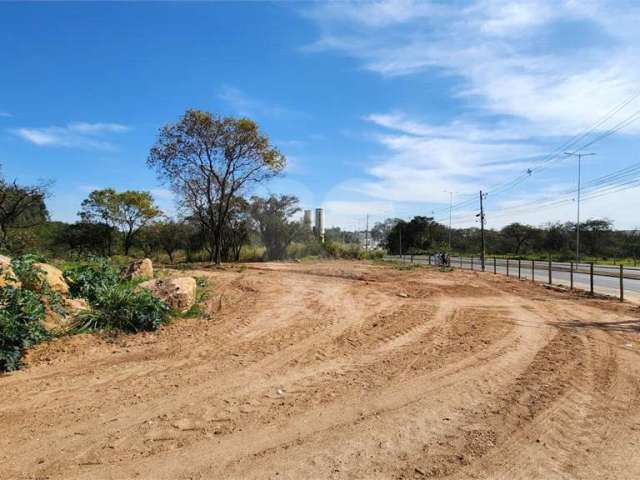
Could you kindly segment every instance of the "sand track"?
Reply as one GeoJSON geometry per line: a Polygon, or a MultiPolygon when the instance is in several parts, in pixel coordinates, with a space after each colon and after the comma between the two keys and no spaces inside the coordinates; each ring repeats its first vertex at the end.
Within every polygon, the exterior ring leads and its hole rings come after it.
{"type": "Polygon", "coordinates": [[[312,264],[263,264],[243,269],[197,271],[209,277],[208,318],[181,320],[155,333],[113,338],[85,335],[54,341],[30,352],[28,369],[0,377],[0,478],[33,479],[339,478],[640,479],[640,313],[637,307],[552,292],[526,282],[468,272],[405,271],[353,262],[327,262],[312,264]]]}

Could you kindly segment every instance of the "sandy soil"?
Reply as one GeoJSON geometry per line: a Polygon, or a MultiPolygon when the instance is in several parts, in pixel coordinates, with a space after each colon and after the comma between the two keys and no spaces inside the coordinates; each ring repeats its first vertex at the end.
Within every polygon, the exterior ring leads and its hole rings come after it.
{"type": "Polygon", "coordinates": [[[54,341],[32,351],[27,369],[0,377],[0,478],[5,479],[354,479],[429,478],[480,479],[640,479],[640,312],[636,306],[572,296],[504,277],[469,272],[405,271],[353,262],[322,262],[310,264],[265,264],[232,269],[193,272],[210,279],[206,318],[180,320],[156,333],[111,338],[85,335],[54,341]]]}

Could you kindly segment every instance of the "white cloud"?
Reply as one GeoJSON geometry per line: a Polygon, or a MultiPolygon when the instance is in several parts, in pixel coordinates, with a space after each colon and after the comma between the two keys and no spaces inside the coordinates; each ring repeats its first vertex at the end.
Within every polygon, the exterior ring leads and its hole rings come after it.
{"type": "Polygon", "coordinates": [[[170,190],[162,188],[158,188],[154,189],[151,189],[150,193],[151,193],[153,197],[157,200],[169,201],[173,201],[175,197],[174,193],[170,190]]]}
{"type": "Polygon", "coordinates": [[[445,6],[426,1],[404,0],[390,0],[386,1],[356,2],[349,3],[343,2],[325,2],[316,4],[303,12],[308,16],[326,22],[330,21],[334,22],[347,23],[351,22],[369,27],[386,27],[392,25],[405,23],[410,20],[417,20],[441,15],[449,9],[445,6]]]}
{"type": "MultiPolygon", "coordinates": [[[[632,2],[525,0],[521,1],[475,0],[454,6],[440,2],[393,1],[368,3],[327,3],[305,11],[319,26],[319,38],[306,49],[314,52],[335,51],[357,59],[363,68],[393,81],[393,77],[410,75],[448,80],[449,95],[462,105],[461,113],[440,123],[431,123],[399,111],[367,114],[363,119],[378,130],[368,137],[378,143],[381,151],[365,171],[371,178],[346,182],[344,188],[370,197],[373,201],[441,203],[449,203],[446,190],[471,194],[481,186],[487,187],[519,175],[565,139],[589,128],[636,93],[640,84],[640,65],[636,60],[640,55],[640,5],[632,2]]],[[[635,99],[595,129],[593,135],[608,130],[640,109],[640,97],[635,99]]],[[[627,125],[621,134],[636,136],[640,134],[640,121],[627,125]]]]}
{"type": "Polygon", "coordinates": [[[482,15],[483,11],[487,16],[480,21],[480,27],[481,31],[494,35],[502,36],[511,35],[522,35],[524,30],[539,26],[551,20],[556,15],[559,10],[542,1],[520,1],[516,3],[508,1],[498,0],[500,1],[491,0],[487,2],[482,2],[472,10],[482,15]]]}
{"type": "Polygon", "coordinates": [[[355,182],[345,188],[376,198],[398,202],[443,202],[449,200],[446,191],[466,192],[475,191],[481,179],[489,177],[497,181],[508,175],[516,175],[532,165],[544,151],[539,147],[519,141],[518,133],[509,128],[485,128],[462,122],[455,122],[443,125],[431,125],[411,119],[401,113],[371,114],[365,118],[376,125],[385,129],[384,133],[375,134],[372,138],[383,147],[383,152],[365,171],[374,179],[355,182]]]}
{"type": "Polygon", "coordinates": [[[467,100],[470,106],[483,109],[487,114],[510,115],[528,123],[532,133],[566,135],[590,125],[636,91],[640,76],[638,29],[628,18],[640,19],[640,6],[630,4],[625,9],[601,2],[567,2],[545,1],[510,2],[499,0],[478,0],[463,8],[446,8],[423,2],[382,2],[349,4],[335,3],[312,10],[310,14],[321,26],[321,36],[313,46],[315,50],[336,50],[360,60],[365,68],[385,76],[417,74],[430,75],[434,70],[462,80],[462,86],[454,94],[467,100]],[[388,21],[382,21],[382,12],[397,12],[387,15],[388,21]]]}
{"type": "Polygon", "coordinates": [[[304,113],[273,103],[268,102],[251,97],[236,87],[225,85],[218,96],[218,98],[228,105],[237,114],[250,117],[257,116],[261,116],[277,118],[288,117],[299,117],[304,116],[304,113]]]}
{"type": "Polygon", "coordinates": [[[68,130],[75,132],[88,134],[111,133],[119,133],[128,131],[129,127],[121,124],[111,123],[98,123],[76,122],[77,123],[72,123],[67,126],[68,130]]]}
{"type": "Polygon", "coordinates": [[[33,144],[39,146],[54,146],[61,147],[112,150],[116,149],[115,145],[104,139],[105,135],[125,132],[129,130],[127,126],[114,123],[93,123],[80,122],[76,123],[71,123],[62,127],[56,126],[36,128],[18,128],[13,131],[16,135],[33,144]]]}
{"type": "Polygon", "coordinates": [[[391,214],[394,210],[392,202],[370,201],[359,201],[337,200],[328,200],[323,203],[322,206],[330,216],[340,215],[353,216],[361,216],[369,214],[376,215],[386,215],[391,214]]]}
{"type": "Polygon", "coordinates": [[[455,120],[446,124],[434,125],[408,118],[402,111],[385,114],[374,113],[367,115],[364,119],[376,125],[411,135],[430,137],[466,139],[470,141],[515,140],[521,140],[529,138],[518,127],[517,122],[512,122],[508,125],[495,125],[490,128],[482,127],[472,122],[461,120],[455,120]]]}

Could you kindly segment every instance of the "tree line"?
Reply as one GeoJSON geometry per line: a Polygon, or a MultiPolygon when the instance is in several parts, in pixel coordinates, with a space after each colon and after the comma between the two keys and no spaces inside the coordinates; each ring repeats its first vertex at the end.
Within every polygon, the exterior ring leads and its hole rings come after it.
{"type": "MultiPolygon", "coordinates": [[[[393,218],[375,224],[371,231],[371,237],[391,253],[416,254],[437,251],[448,251],[467,254],[478,254],[481,250],[481,234],[479,228],[456,228],[449,231],[448,227],[427,216],[417,216],[409,221],[393,218]],[[451,248],[449,248],[449,238],[451,238],[451,248]]],[[[498,229],[485,229],[485,247],[488,255],[538,256],[545,257],[550,255],[559,260],[569,260],[575,258],[576,244],[576,224],[572,222],[558,223],[549,223],[538,227],[515,222],[498,229]]],[[[632,258],[636,264],[640,259],[640,230],[615,230],[612,222],[607,219],[589,219],[580,224],[580,242],[581,252],[587,256],[597,258],[632,258]]]]}
{"type": "MultiPolygon", "coordinates": [[[[216,263],[239,260],[243,247],[259,244],[264,248],[263,259],[284,259],[291,244],[297,242],[303,245],[299,253],[321,254],[329,251],[341,257],[347,250],[359,257],[362,238],[358,233],[334,228],[326,230],[327,246],[319,245],[312,232],[294,218],[300,209],[298,198],[287,195],[274,195],[264,198],[250,194],[254,189],[281,174],[286,165],[286,158],[252,120],[246,118],[220,117],[204,111],[189,109],[175,122],[162,127],[150,149],[146,163],[173,192],[177,200],[177,217],[169,219],[158,207],[150,192],[133,190],[120,192],[110,188],[94,190],[80,204],[79,221],[71,224],[50,221],[46,201],[50,193],[50,183],[24,185],[4,179],[0,171],[0,252],[48,251],[61,256],[68,254],[112,256],[118,252],[128,257],[134,250],[148,256],[161,251],[173,262],[179,251],[187,261],[206,260],[216,263]],[[342,251],[336,245],[351,246],[342,251]]],[[[430,217],[417,216],[409,221],[391,218],[376,224],[371,231],[371,238],[391,253],[417,253],[448,249],[451,238],[451,252],[478,253],[481,249],[479,228],[449,229],[430,217]]],[[[486,250],[488,254],[543,255],[571,258],[575,249],[575,223],[553,223],[538,227],[513,222],[499,230],[486,230],[486,250]]],[[[595,257],[640,257],[640,240],[638,231],[616,231],[607,219],[589,219],[581,225],[581,248],[584,254],[595,257]]]]}

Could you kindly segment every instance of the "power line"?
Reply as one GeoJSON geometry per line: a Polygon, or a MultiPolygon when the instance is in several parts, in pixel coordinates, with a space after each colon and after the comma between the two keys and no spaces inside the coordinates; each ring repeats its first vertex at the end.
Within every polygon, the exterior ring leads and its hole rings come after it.
{"type": "MultiPolygon", "coordinates": [[[[592,180],[586,183],[582,190],[587,193],[583,200],[587,200],[626,190],[640,185],[640,161],[622,169],[605,175],[592,180]]],[[[529,202],[501,209],[497,214],[492,216],[495,218],[518,213],[526,213],[534,208],[537,210],[558,206],[569,203],[575,202],[574,194],[578,191],[575,189],[563,191],[555,194],[563,196],[569,194],[570,198],[555,198],[548,200],[540,199],[536,199],[529,202]]],[[[470,212],[453,217],[454,223],[460,223],[464,221],[468,221],[474,219],[474,215],[470,212]]]]}
{"type": "MultiPolygon", "coordinates": [[[[597,130],[635,100],[640,97],[640,90],[612,109],[599,120],[585,131],[576,135],[564,143],[553,150],[543,158],[539,165],[529,168],[514,178],[506,182],[490,187],[486,193],[492,197],[505,192],[511,190],[525,181],[535,173],[540,173],[550,167],[550,165],[563,158],[564,150],[572,148],[579,142],[585,139],[597,130]]],[[[575,149],[580,150],[588,147],[606,138],[632,123],[640,117],[640,109],[608,130],[575,149]]],[[[450,207],[451,210],[457,210],[473,204],[474,200],[472,197],[467,200],[456,204],[450,207]]],[[[434,213],[440,213],[446,211],[446,208],[434,210],[434,213]]]]}

